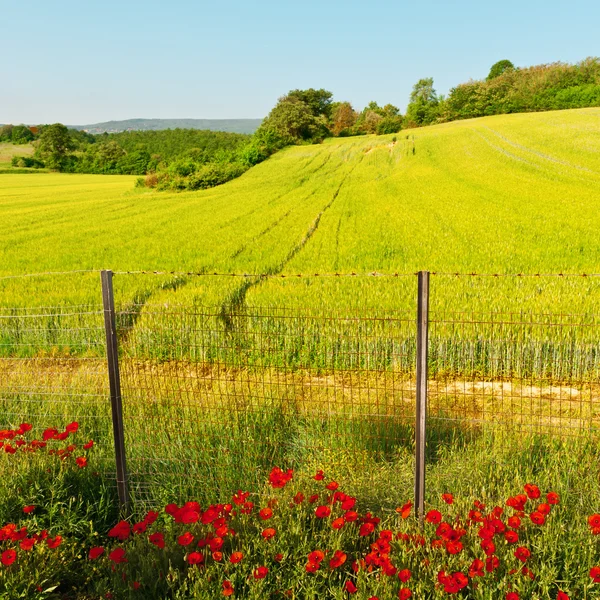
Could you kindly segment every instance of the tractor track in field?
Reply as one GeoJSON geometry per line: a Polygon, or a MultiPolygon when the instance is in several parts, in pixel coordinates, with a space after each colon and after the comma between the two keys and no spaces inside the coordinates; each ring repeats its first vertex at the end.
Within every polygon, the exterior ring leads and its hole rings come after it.
{"type": "Polygon", "coordinates": [[[362,161],[362,157],[343,177],[330,199],[323,207],[317,215],[309,227],[300,241],[295,244],[281,262],[265,270],[264,273],[255,277],[244,281],[229,297],[222,305],[220,316],[227,330],[232,330],[234,326],[232,314],[240,309],[245,303],[246,297],[249,290],[263,282],[267,277],[280,274],[288,263],[303,249],[313,236],[318,229],[321,220],[323,216],[331,207],[337,199],[342,188],[348,178],[362,161]]]}

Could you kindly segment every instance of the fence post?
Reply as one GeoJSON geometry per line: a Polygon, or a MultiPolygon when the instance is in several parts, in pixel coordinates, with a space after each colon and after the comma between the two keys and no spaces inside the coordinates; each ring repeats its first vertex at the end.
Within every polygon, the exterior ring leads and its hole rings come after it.
{"type": "Polygon", "coordinates": [[[416,361],[416,399],[415,450],[415,512],[422,523],[424,516],[425,474],[426,425],[427,407],[428,353],[429,300],[429,271],[418,271],[417,328],[416,361]]]}
{"type": "Polygon", "coordinates": [[[121,510],[125,513],[129,513],[129,494],[125,452],[124,431],[118,353],[116,324],[112,278],[114,273],[109,270],[102,270],[101,275],[106,343],[112,417],[116,464],[116,478],[119,500],[121,510]]]}

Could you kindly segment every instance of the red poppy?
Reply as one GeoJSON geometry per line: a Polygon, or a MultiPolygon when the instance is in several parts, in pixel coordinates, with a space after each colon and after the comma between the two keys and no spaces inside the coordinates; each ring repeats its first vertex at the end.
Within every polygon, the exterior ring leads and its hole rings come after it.
{"type": "Polygon", "coordinates": [[[222,560],[223,556],[222,552],[218,551],[216,551],[212,553],[212,557],[215,562],[219,562],[222,560]]]}
{"type": "Polygon", "coordinates": [[[227,581],[224,581],[222,585],[223,589],[222,594],[224,596],[230,596],[234,593],[234,589],[233,586],[230,581],[226,580],[227,581]]]}
{"type": "Polygon", "coordinates": [[[409,501],[401,507],[397,508],[396,507],[396,512],[398,512],[401,516],[404,519],[408,518],[410,514],[413,504],[413,503],[409,501]]]}
{"type": "Polygon", "coordinates": [[[560,499],[559,495],[555,492],[549,492],[546,497],[547,501],[548,504],[553,505],[558,505],[560,501],[560,499]]]}
{"type": "Polygon", "coordinates": [[[282,488],[292,479],[293,475],[293,471],[289,468],[285,473],[278,467],[274,467],[271,472],[269,476],[269,482],[273,488],[282,488]]]}
{"type": "Polygon", "coordinates": [[[339,486],[339,483],[335,481],[332,481],[326,485],[326,489],[333,491],[337,490],[339,486]]]}
{"type": "Polygon", "coordinates": [[[318,563],[308,562],[305,566],[305,571],[309,573],[314,573],[320,569],[320,565],[318,563]]]}
{"type": "Polygon", "coordinates": [[[592,578],[594,583],[600,583],[600,566],[596,566],[592,567],[589,573],[590,577],[592,578]]]}
{"type": "Polygon", "coordinates": [[[499,566],[500,562],[498,557],[494,555],[487,557],[485,563],[485,568],[487,572],[491,573],[495,571],[499,566]]]}
{"type": "Polygon", "coordinates": [[[323,505],[319,506],[315,509],[315,515],[319,518],[325,518],[329,517],[331,513],[331,509],[327,506],[323,505]]]}
{"type": "Polygon", "coordinates": [[[58,430],[54,428],[48,428],[43,432],[42,437],[43,441],[47,441],[51,439],[54,439],[57,434],[58,434],[58,430]]]}
{"type": "Polygon", "coordinates": [[[272,538],[276,535],[276,530],[273,528],[267,528],[263,530],[261,534],[264,539],[268,540],[272,538]]]}
{"type": "Polygon", "coordinates": [[[545,518],[543,514],[537,511],[534,511],[530,516],[531,521],[535,524],[540,526],[544,524],[545,522],[545,518]]]}
{"type": "Polygon", "coordinates": [[[89,558],[90,560],[94,560],[98,558],[103,554],[105,550],[104,547],[99,546],[101,547],[94,547],[90,549],[89,554],[89,558]]]}
{"type": "Polygon", "coordinates": [[[506,600],[520,600],[518,593],[514,592],[508,592],[506,595],[506,600]]]}
{"type": "Polygon", "coordinates": [[[506,531],[504,535],[507,542],[507,543],[512,544],[517,542],[519,538],[518,532],[514,531],[506,531]]]}
{"type": "Polygon", "coordinates": [[[17,555],[16,551],[13,549],[9,549],[2,552],[0,560],[4,566],[9,566],[15,562],[17,555]]]}
{"type": "Polygon", "coordinates": [[[22,509],[25,514],[29,514],[35,510],[35,505],[30,505],[23,507],[23,509],[22,509]]]}
{"type": "Polygon", "coordinates": [[[116,564],[128,562],[126,558],[126,554],[124,549],[118,547],[113,550],[109,555],[109,559],[116,564]]]}
{"type": "Polygon", "coordinates": [[[594,514],[588,517],[588,523],[591,529],[596,529],[600,528],[600,514],[594,514]]]}
{"type": "Polygon", "coordinates": [[[333,529],[337,529],[338,530],[342,528],[345,524],[346,521],[345,521],[343,517],[340,517],[333,520],[331,525],[333,529]]]}
{"type": "Polygon", "coordinates": [[[232,564],[236,564],[240,562],[243,558],[243,553],[238,551],[232,553],[229,559],[229,560],[232,564]]]}
{"type": "Polygon", "coordinates": [[[453,504],[453,495],[450,493],[443,493],[442,495],[442,499],[445,503],[450,505],[453,504]]]}
{"type": "Polygon", "coordinates": [[[329,562],[329,567],[334,569],[339,567],[345,563],[347,559],[347,555],[343,552],[339,550],[336,550],[333,557],[329,562]]]}
{"type": "Polygon", "coordinates": [[[341,502],[341,506],[342,510],[346,510],[344,511],[351,510],[356,504],[356,498],[352,497],[346,496],[344,500],[341,502]]]}
{"type": "Polygon", "coordinates": [[[536,485],[532,484],[527,484],[523,487],[529,499],[537,499],[539,498],[541,494],[539,489],[536,485]]]}
{"type": "Polygon", "coordinates": [[[537,512],[541,513],[542,515],[546,516],[551,512],[551,508],[549,504],[545,503],[542,503],[538,505],[537,512]]]}
{"type": "Polygon", "coordinates": [[[314,494],[309,497],[308,502],[312,504],[318,501],[319,496],[318,494],[314,494]]]}
{"type": "Polygon", "coordinates": [[[353,522],[357,520],[358,519],[358,515],[359,514],[354,511],[347,511],[344,515],[343,517],[346,522],[353,522]]]}
{"type": "Polygon", "coordinates": [[[531,552],[525,547],[520,546],[515,550],[514,554],[517,559],[523,562],[527,562],[525,561],[531,556],[531,552]]]}
{"type": "Polygon", "coordinates": [[[65,431],[69,433],[74,433],[78,431],[79,426],[78,422],[72,422],[66,426],[65,431]]]}
{"type": "Polygon", "coordinates": [[[27,538],[23,540],[21,540],[19,545],[22,550],[26,551],[30,551],[33,547],[35,544],[37,540],[34,538],[27,538]]]}
{"type": "Polygon", "coordinates": [[[159,515],[159,513],[155,511],[150,510],[147,514],[144,519],[144,522],[148,525],[150,525],[154,523],[157,519],[159,515]]]}
{"type": "Polygon", "coordinates": [[[300,504],[304,501],[305,497],[303,493],[302,495],[302,492],[298,492],[294,497],[293,502],[296,504],[300,504]]]}
{"type": "Polygon", "coordinates": [[[442,516],[440,512],[436,510],[431,510],[426,514],[425,519],[428,523],[436,524],[436,525],[440,523],[442,519],[442,516]]]}
{"type": "Polygon", "coordinates": [[[189,553],[186,560],[191,565],[195,565],[203,562],[204,558],[202,554],[198,552],[192,552],[190,553],[189,553]]]}
{"type": "Polygon", "coordinates": [[[399,570],[398,576],[399,580],[404,583],[405,583],[410,580],[412,575],[410,570],[408,569],[404,569],[400,571],[399,570]]]}
{"type": "Polygon", "coordinates": [[[354,584],[354,583],[350,581],[346,581],[345,586],[344,586],[346,591],[350,594],[353,594],[357,592],[357,588],[354,584]]]}
{"type": "Polygon", "coordinates": [[[279,563],[280,562],[284,559],[282,558],[284,558],[282,553],[278,553],[274,556],[274,560],[279,563]]]}
{"type": "Polygon", "coordinates": [[[324,558],[324,553],[320,550],[314,550],[308,554],[308,562],[311,563],[315,563],[319,564],[324,558]]]}
{"type": "Polygon", "coordinates": [[[264,508],[259,511],[259,515],[262,520],[266,520],[270,519],[273,515],[273,512],[271,508],[264,508]]]}
{"type": "Polygon", "coordinates": [[[322,481],[324,478],[324,473],[322,470],[318,470],[314,477],[314,479],[318,481],[322,481]]]}
{"type": "Polygon", "coordinates": [[[451,541],[446,543],[446,549],[449,554],[457,554],[461,552],[463,548],[463,544],[459,541],[453,542],[455,541],[451,541]]]}
{"type": "Polygon", "coordinates": [[[399,600],[408,600],[412,595],[411,591],[407,588],[401,588],[398,593],[398,596],[399,600]]]}
{"type": "Polygon", "coordinates": [[[161,532],[157,532],[152,534],[148,538],[150,542],[151,543],[162,550],[165,546],[164,536],[161,532]]]}
{"type": "Polygon", "coordinates": [[[494,544],[491,540],[483,539],[481,542],[481,546],[484,552],[487,556],[494,554],[496,549],[494,544]]]}
{"type": "Polygon", "coordinates": [[[521,523],[521,519],[517,516],[510,516],[507,522],[509,527],[513,529],[517,529],[520,527],[521,523]]]}
{"type": "Polygon", "coordinates": [[[368,522],[362,524],[359,531],[359,536],[364,537],[368,536],[369,535],[374,531],[375,527],[373,523],[368,522]]]}
{"type": "Polygon", "coordinates": [[[121,541],[125,541],[129,537],[131,530],[129,523],[123,520],[122,520],[110,530],[108,534],[109,537],[115,537],[121,541]]]}
{"type": "Polygon", "coordinates": [[[265,566],[260,566],[253,571],[253,578],[257,580],[265,578],[268,573],[268,568],[265,566]]]}
{"type": "Polygon", "coordinates": [[[224,543],[223,539],[219,537],[214,537],[209,540],[208,543],[211,550],[213,552],[221,549],[224,543]]]}
{"type": "Polygon", "coordinates": [[[194,536],[188,531],[178,537],[178,544],[182,546],[186,546],[190,544],[191,544],[194,539],[194,536]]]}
{"type": "Polygon", "coordinates": [[[59,547],[62,542],[62,538],[59,534],[53,538],[49,537],[46,539],[46,543],[48,547],[48,548],[53,549],[59,547]]]}
{"type": "Polygon", "coordinates": [[[570,600],[569,596],[564,592],[560,590],[559,589],[557,596],[557,600],[570,600]]]}
{"type": "Polygon", "coordinates": [[[469,569],[468,573],[469,577],[473,578],[477,576],[482,578],[484,575],[484,571],[483,571],[485,564],[481,559],[474,559],[469,569]]]}

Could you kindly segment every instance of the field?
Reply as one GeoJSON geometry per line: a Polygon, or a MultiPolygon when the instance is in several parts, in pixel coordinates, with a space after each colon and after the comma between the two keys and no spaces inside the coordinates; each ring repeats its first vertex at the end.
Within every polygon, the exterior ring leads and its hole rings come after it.
{"type": "MultiPolygon", "coordinates": [[[[0,571],[0,596],[86,600],[104,598],[220,598],[233,586],[239,598],[380,598],[433,598],[459,597],[480,600],[599,598],[598,583],[589,572],[600,564],[600,539],[587,520],[600,511],[598,433],[600,426],[600,278],[588,275],[600,273],[600,109],[491,117],[401,132],[395,136],[350,138],[286,149],[229,184],[203,192],[167,194],[133,188],[135,177],[45,174],[0,176],[0,394],[5,444],[30,435],[13,433],[26,422],[38,440],[45,428],[79,424],[69,456],[29,451],[30,443],[0,453],[0,525],[11,522],[64,537],[58,551],[39,542],[30,554],[9,537],[20,558],[0,571]],[[146,535],[106,536],[119,518],[99,276],[100,268],[114,269],[128,475],[138,529],[164,533],[168,545],[162,555],[146,535]],[[426,510],[440,510],[454,532],[451,540],[399,511],[413,497],[417,270],[432,270],[426,510]],[[162,513],[155,525],[141,522],[146,510],[174,502],[227,503],[241,487],[256,505],[248,516],[222,517],[239,535],[226,535],[222,549],[212,547],[218,525],[183,524],[162,513]],[[519,542],[532,556],[518,559],[509,536],[495,530],[496,550],[486,547],[471,510],[479,509],[487,520],[509,517],[520,514],[519,542]],[[366,569],[365,556],[389,528],[396,536],[388,556],[396,570],[410,569],[411,580],[383,576],[385,561],[366,569]],[[358,522],[333,525],[338,505],[324,485],[332,480],[357,501],[358,522]],[[333,511],[324,521],[306,501],[294,503],[298,491],[317,494],[333,511]],[[506,507],[505,501],[538,483],[544,497],[530,496],[526,511],[506,507]],[[295,470],[287,490],[264,484],[274,466],[295,470]],[[540,526],[533,515],[552,491],[560,496],[540,526]],[[358,533],[370,513],[383,519],[374,532],[358,533]],[[177,539],[186,529],[203,544],[195,551],[177,539]],[[306,555],[321,549],[330,551],[319,570],[306,555]],[[341,568],[329,565],[337,549],[348,554],[341,568]],[[267,506],[275,512],[271,522],[256,513],[267,506]],[[107,554],[125,548],[128,564],[107,554]],[[247,557],[239,566],[229,560],[235,550],[247,557]],[[107,549],[97,561],[87,554],[101,546],[107,549]],[[312,478],[321,468],[327,475],[322,483],[312,478]],[[82,444],[92,437],[95,445],[85,453],[82,444]],[[193,565],[201,553],[205,571],[193,565]],[[74,462],[82,452],[88,468],[74,462]],[[451,507],[441,496],[453,492],[451,507]]],[[[69,444],[50,437],[47,448],[69,444]]]]}

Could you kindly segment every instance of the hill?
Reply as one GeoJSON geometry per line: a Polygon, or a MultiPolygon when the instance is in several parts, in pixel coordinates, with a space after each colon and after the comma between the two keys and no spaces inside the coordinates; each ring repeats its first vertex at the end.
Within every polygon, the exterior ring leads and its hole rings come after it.
{"type": "MultiPolygon", "coordinates": [[[[0,275],[108,267],[117,270],[209,271],[247,273],[386,272],[411,273],[422,268],[440,272],[518,273],[597,272],[600,253],[598,195],[600,187],[600,108],[498,116],[455,122],[402,132],[396,136],[331,139],[320,145],[289,147],[226,185],[206,191],[174,194],[133,189],[133,177],[42,174],[34,179],[18,175],[0,179],[0,218],[6,227],[0,253],[0,275]]],[[[326,306],[374,306],[412,310],[415,301],[413,280],[263,280],[249,286],[235,278],[189,278],[169,291],[163,288],[172,277],[122,277],[120,293],[124,299],[136,296],[185,303],[195,301],[221,304],[235,298],[262,305],[326,306]]],[[[483,279],[476,282],[437,278],[435,302],[444,307],[555,310],[598,310],[595,280],[531,282],[483,279]]],[[[0,305],[55,302],[65,297],[81,303],[97,296],[95,275],[89,282],[59,287],[51,281],[38,281],[33,300],[29,283],[0,280],[0,305]]]]}
{"type": "Polygon", "coordinates": [[[261,123],[262,119],[147,119],[137,118],[132,119],[84,125],[67,125],[72,129],[82,130],[93,134],[106,133],[116,133],[126,131],[153,131],[169,129],[195,129],[250,134],[254,132],[261,123]]]}

